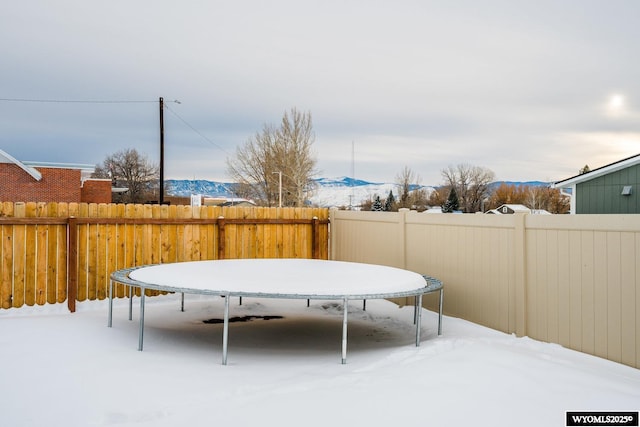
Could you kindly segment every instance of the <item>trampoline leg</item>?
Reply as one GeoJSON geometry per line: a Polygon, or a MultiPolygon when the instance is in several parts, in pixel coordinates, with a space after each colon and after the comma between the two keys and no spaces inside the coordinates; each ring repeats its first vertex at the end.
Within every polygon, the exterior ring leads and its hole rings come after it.
{"type": "Polygon", "coordinates": [[[113,301],[113,282],[111,279],[109,289],[109,304],[108,323],[108,327],[112,327],[112,321],[113,301]]]}
{"type": "Polygon", "coordinates": [[[416,323],[416,346],[420,346],[421,338],[421,332],[422,302],[422,294],[421,294],[417,296],[416,297],[416,308],[417,314],[416,323]]]}
{"type": "Polygon", "coordinates": [[[144,320],[145,298],[145,292],[144,288],[140,288],[141,293],[140,306],[139,332],[139,341],[138,350],[141,351],[143,350],[143,346],[144,324],[144,320]]]}
{"type": "Polygon", "coordinates": [[[417,324],[418,303],[418,296],[415,296],[414,299],[414,318],[413,323],[416,324],[417,324]]]}
{"type": "Polygon", "coordinates": [[[132,320],[133,302],[133,286],[128,286],[129,290],[129,318],[130,322],[132,320]]]}
{"type": "Polygon", "coordinates": [[[227,366],[227,361],[228,339],[229,317],[229,303],[230,297],[228,294],[225,298],[224,314],[223,333],[223,347],[222,364],[227,366]]]}
{"type": "Polygon", "coordinates": [[[440,289],[439,308],[438,328],[438,336],[442,335],[442,323],[443,303],[443,289],[440,289]]]}
{"type": "Polygon", "coordinates": [[[363,302],[363,311],[366,311],[366,299],[364,299],[363,302]]]}
{"type": "Polygon", "coordinates": [[[310,307],[310,299],[307,299],[307,307],[310,307]]]}
{"type": "Polygon", "coordinates": [[[184,309],[184,303],[185,299],[184,301],[185,296],[184,292],[182,293],[181,294],[181,312],[182,312],[186,311],[184,309]]]}
{"type": "Polygon", "coordinates": [[[342,346],[342,364],[346,364],[347,342],[347,329],[348,307],[348,299],[344,297],[343,304],[343,323],[342,346]]]}
{"type": "Polygon", "coordinates": [[[242,305],[242,298],[240,295],[239,300],[239,305],[242,305]]]}

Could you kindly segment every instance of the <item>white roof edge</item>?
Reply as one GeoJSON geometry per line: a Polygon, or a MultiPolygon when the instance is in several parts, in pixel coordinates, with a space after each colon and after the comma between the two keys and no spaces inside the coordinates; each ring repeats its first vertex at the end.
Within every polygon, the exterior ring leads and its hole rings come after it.
{"type": "Polygon", "coordinates": [[[16,164],[18,166],[35,179],[35,180],[40,181],[42,177],[41,173],[32,167],[26,165],[4,151],[4,150],[0,149],[0,157],[4,157],[10,163],[16,164]]]}
{"type": "Polygon", "coordinates": [[[30,161],[23,161],[24,164],[31,167],[61,168],[68,169],[77,169],[89,171],[95,171],[95,165],[91,164],[69,163],[44,162],[30,161]]]}
{"type": "Polygon", "coordinates": [[[591,180],[599,177],[640,163],[640,154],[610,164],[596,169],[592,171],[563,180],[551,183],[553,188],[569,188],[578,183],[591,180]]]}

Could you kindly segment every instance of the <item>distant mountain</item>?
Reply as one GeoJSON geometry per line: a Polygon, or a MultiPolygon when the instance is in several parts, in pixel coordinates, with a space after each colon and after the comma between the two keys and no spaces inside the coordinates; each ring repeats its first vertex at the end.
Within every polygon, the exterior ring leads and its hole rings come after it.
{"type": "MultiPolygon", "coordinates": [[[[340,177],[332,179],[326,178],[321,178],[314,180],[317,185],[315,190],[310,198],[310,202],[314,205],[326,207],[337,207],[358,206],[362,201],[371,200],[377,195],[384,199],[393,191],[394,197],[398,197],[398,184],[392,183],[374,183],[362,180],[359,180],[348,177],[340,177]]],[[[421,188],[426,188],[428,192],[432,191],[433,187],[428,187],[413,185],[410,190],[421,188]]]]}
{"type": "Polygon", "coordinates": [[[345,177],[331,178],[319,178],[314,180],[319,186],[328,187],[345,187],[343,186],[352,187],[360,186],[377,185],[383,185],[383,183],[375,183],[344,176],[345,177]]]}
{"type": "MultiPolygon", "coordinates": [[[[353,205],[358,206],[363,200],[371,200],[377,195],[385,199],[391,190],[396,198],[398,194],[398,185],[394,183],[377,183],[346,177],[338,177],[336,178],[319,178],[314,180],[316,187],[308,200],[312,205],[324,207],[344,207],[353,205]]],[[[237,198],[233,191],[236,184],[202,180],[166,180],[167,192],[170,196],[188,197],[195,193],[208,197],[221,198],[237,198]]],[[[538,181],[517,182],[507,181],[498,181],[489,185],[492,191],[502,184],[521,186],[548,186],[549,183],[538,181]]],[[[437,187],[413,185],[411,189],[423,188],[429,193],[437,187]]]]}
{"type": "Polygon", "coordinates": [[[536,181],[517,182],[511,181],[497,181],[490,184],[489,187],[492,192],[496,188],[503,184],[511,186],[512,185],[518,187],[526,186],[537,187],[548,187],[551,183],[548,182],[536,181]]]}
{"type": "Polygon", "coordinates": [[[204,180],[165,180],[167,191],[167,193],[172,196],[183,197],[188,197],[194,194],[199,194],[210,197],[232,198],[235,197],[233,189],[235,185],[234,183],[226,183],[204,180]]]}

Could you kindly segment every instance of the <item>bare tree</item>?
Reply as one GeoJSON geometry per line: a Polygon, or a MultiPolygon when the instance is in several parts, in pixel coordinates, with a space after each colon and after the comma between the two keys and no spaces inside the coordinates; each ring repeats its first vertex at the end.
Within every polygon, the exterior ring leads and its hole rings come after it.
{"type": "Polygon", "coordinates": [[[399,187],[399,194],[397,204],[399,208],[410,208],[412,203],[410,199],[411,185],[415,183],[416,179],[415,173],[407,166],[405,165],[403,169],[396,177],[396,182],[399,187]]]}
{"type": "Polygon", "coordinates": [[[252,137],[242,146],[237,148],[235,158],[227,160],[228,172],[232,179],[239,184],[245,194],[259,203],[269,206],[276,206],[282,193],[282,206],[302,206],[312,188],[312,178],[315,173],[316,160],[312,152],[312,146],[315,139],[310,112],[302,113],[294,108],[289,112],[285,112],[279,128],[269,125],[264,125],[263,130],[252,137]]]}
{"type": "Polygon", "coordinates": [[[544,186],[546,187],[532,187],[528,188],[528,195],[526,204],[530,209],[539,210],[546,210],[551,213],[558,214],[564,214],[569,212],[570,208],[570,202],[569,198],[561,194],[560,190],[544,186]]]}
{"type": "Polygon", "coordinates": [[[420,186],[420,177],[416,174],[406,165],[401,172],[396,177],[396,183],[399,188],[399,196],[396,204],[398,208],[423,209],[428,204],[428,198],[426,190],[420,186]]]}
{"type": "Polygon", "coordinates": [[[265,124],[261,132],[257,133],[253,136],[243,145],[236,149],[236,156],[234,160],[227,159],[228,171],[232,178],[242,190],[242,196],[253,199],[257,202],[261,202],[272,207],[274,198],[278,198],[277,191],[277,182],[275,190],[273,188],[273,181],[269,175],[271,170],[273,170],[274,148],[276,144],[276,131],[272,125],[265,124]]]}
{"type": "Polygon", "coordinates": [[[441,206],[445,203],[447,199],[447,195],[448,195],[451,189],[446,186],[434,189],[430,194],[427,201],[427,205],[432,207],[441,206]]]}
{"type": "Polygon", "coordinates": [[[451,187],[455,187],[462,211],[466,213],[476,212],[481,209],[482,201],[489,197],[489,184],[495,180],[495,173],[489,169],[477,166],[466,164],[460,164],[456,166],[451,166],[441,171],[445,184],[451,187]]]}
{"type": "Polygon", "coordinates": [[[524,204],[528,196],[529,191],[527,186],[518,186],[511,184],[502,183],[496,188],[494,190],[487,205],[485,205],[485,210],[494,209],[504,204],[524,204]]]}
{"type": "Polygon", "coordinates": [[[547,186],[529,186],[525,185],[519,186],[502,183],[499,187],[495,189],[490,199],[488,207],[490,209],[496,208],[503,204],[522,204],[533,210],[546,210],[551,213],[559,214],[568,213],[570,206],[570,201],[568,197],[562,195],[559,189],[554,189],[547,186]]]}
{"type": "Polygon", "coordinates": [[[309,192],[313,191],[312,178],[316,173],[316,160],[313,154],[312,147],[315,137],[313,130],[311,114],[298,112],[295,108],[289,113],[284,113],[279,131],[279,140],[274,161],[278,174],[282,172],[283,206],[302,206],[309,192]]]}
{"type": "Polygon", "coordinates": [[[111,155],[107,156],[101,165],[97,165],[93,177],[98,178],[108,178],[112,180],[112,185],[116,187],[128,188],[125,193],[115,193],[112,200],[117,203],[143,203],[152,200],[158,200],[159,176],[159,170],[158,166],[149,161],[147,157],[139,153],[134,149],[126,149],[117,152],[111,155]]]}

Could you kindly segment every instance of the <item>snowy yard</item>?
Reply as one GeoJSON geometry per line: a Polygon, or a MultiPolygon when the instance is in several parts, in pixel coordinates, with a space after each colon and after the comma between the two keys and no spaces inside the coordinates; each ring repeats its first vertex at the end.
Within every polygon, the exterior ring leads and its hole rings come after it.
{"type": "Polygon", "coordinates": [[[365,312],[356,300],[349,305],[349,343],[347,365],[340,364],[342,307],[333,301],[312,301],[308,309],[304,300],[244,299],[242,307],[232,300],[231,316],[284,316],[280,319],[235,322],[230,325],[228,366],[221,365],[222,324],[203,321],[222,318],[224,299],[217,297],[187,296],[185,313],[180,312],[179,295],[147,298],[144,352],[137,352],[137,304],[133,322],[127,321],[127,300],[116,300],[113,329],[107,328],[107,301],[79,303],[77,313],[69,314],[65,305],[0,310],[0,360],[2,368],[1,425],[10,427],[23,426],[350,426],[432,425],[437,426],[564,426],[566,410],[615,410],[636,411],[640,409],[640,370],[530,339],[511,336],[458,319],[445,317],[442,337],[436,336],[437,314],[424,310],[422,344],[416,348],[412,307],[399,308],[386,300],[369,300],[365,312]]]}

